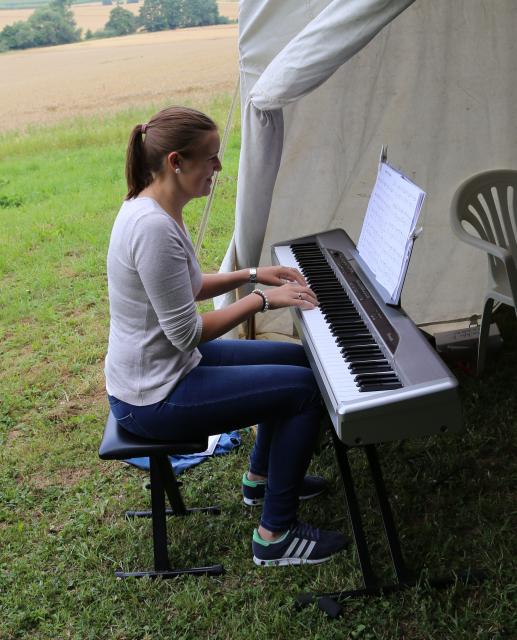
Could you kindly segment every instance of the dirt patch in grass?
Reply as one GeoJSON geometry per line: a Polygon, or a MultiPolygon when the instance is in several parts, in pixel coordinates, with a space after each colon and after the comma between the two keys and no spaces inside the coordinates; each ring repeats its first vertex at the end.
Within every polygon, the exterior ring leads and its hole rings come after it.
{"type": "Polygon", "coordinates": [[[55,472],[51,475],[37,474],[33,474],[28,478],[28,482],[31,487],[35,489],[44,489],[50,486],[66,486],[68,487],[77,485],[80,481],[90,475],[91,475],[91,470],[82,468],[70,469],[63,468],[55,472]]]}
{"type": "Polygon", "coordinates": [[[7,434],[6,438],[7,444],[13,443],[17,441],[19,438],[23,437],[24,433],[22,429],[14,429],[10,430],[7,434]]]}
{"type": "Polygon", "coordinates": [[[93,40],[67,45],[0,54],[0,76],[3,80],[0,95],[0,116],[4,131],[28,128],[31,124],[48,124],[71,117],[118,111],[122,109],[152,103],[176,103],[231,91],[235,85],[238,75],[237,25],[218,25],[218,26],[139,34],[102,40],[93,40]]]}

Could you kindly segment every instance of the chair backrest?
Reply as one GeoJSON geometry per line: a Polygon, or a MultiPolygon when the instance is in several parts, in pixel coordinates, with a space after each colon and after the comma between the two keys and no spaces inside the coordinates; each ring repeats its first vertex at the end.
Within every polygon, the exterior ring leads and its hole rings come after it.
{"type": "MultiPolygon", "coordinates": [[[[473,176],[464,182],[458,189],[455,195],[452,207],[453,214],[465,232],[471,235],[477,234],[480,238],[490,243],[504,248],[510,251],[517,267],[517,170],[491,170],[473,176]]],[[[496,260],[493,256],[489,256],[489,260],[492,270],[497,268],[496,260]]]]}

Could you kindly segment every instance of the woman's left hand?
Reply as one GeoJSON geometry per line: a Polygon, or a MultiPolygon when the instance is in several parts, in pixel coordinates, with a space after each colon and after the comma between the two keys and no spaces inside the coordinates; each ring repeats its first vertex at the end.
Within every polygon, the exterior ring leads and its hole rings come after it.
{"type": "Polygon", "coordinates": [[[270,266],[268,267],[261,267],[257,268],[257,282],[261,284],[273,286],[281,286],[288,282],[294,282],[307,287],[307,283],[303,275],[297,269],[283,266],[270,266]]]}

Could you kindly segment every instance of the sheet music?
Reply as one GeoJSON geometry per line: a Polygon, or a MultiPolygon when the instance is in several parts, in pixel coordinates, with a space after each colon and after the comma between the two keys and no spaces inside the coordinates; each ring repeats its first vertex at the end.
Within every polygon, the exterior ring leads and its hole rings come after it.
{"type": "Polygon", "coordinates": [[[393,304],[398,304],[402,287],[409,262],[413,241],[413,235],[425,195],[419,187],[385,162],[380,162],[379,169],[376,182],[370,198],[357,247],[360,256],[374,274],[377,280],[387,291],[393,304]]]}

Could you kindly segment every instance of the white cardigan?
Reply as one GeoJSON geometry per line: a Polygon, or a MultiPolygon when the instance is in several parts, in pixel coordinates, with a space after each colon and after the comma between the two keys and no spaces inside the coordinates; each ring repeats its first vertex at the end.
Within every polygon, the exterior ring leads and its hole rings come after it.
{"type": "Polygon", "coordinates": [[[195,299],[202,286],[202,276],[189,235],[151,197],[139,197],[123,203],[113,226],[107,258],[108,285],[110,309],[110,329],[108,350],[105,362],[106,387],[109,394],[125,402],[140,406],[152,404],[164,399],[181,379],[200,362],[201,356],[197,348],[201,336],[202,320],[196,309],[195,299]]]}

